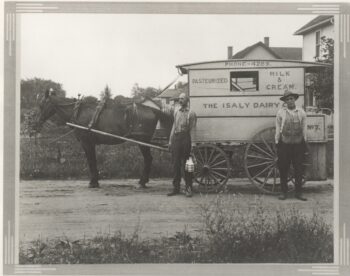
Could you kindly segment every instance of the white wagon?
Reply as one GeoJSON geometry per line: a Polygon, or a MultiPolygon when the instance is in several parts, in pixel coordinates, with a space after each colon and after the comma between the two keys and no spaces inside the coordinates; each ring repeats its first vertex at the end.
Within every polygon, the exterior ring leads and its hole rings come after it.
{"type": "MultiPolygon", "coordinates": [[[[234,146],[241,145],[245,146],[244,161],[244,166],[247,177],[262,191],[266,193],[278,193],[280,190],[276,151],[274,140],[275,128],[275,116],[277,111],[283,103],[280,99],[286,89],[299,94],[297,104],[305,107],[305,74],[329,65],[320,63],[286,60],[229,60],[195,63],[176,66],[180,72],[188,75],[189,93],[191,109],[196,112],[198,118],[197,125],[192,134],[193,150],[197,163],[195,175],[196,181],[207,190],[219,190],[226,184],[232,170],[230,162],[230,151],[234,146]]],[[[307,114],[307,138],[310,145],[324,144],[327,140],[325,121],[325,116],[321,114],[307,114]]],[[[291,176],[290,181],[294,181],[291,176]]]]}

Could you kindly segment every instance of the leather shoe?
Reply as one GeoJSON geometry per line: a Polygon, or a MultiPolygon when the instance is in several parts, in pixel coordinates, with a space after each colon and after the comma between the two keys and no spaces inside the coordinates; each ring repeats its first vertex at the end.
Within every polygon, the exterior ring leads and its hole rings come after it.
{"type": "Polygon", "coordinates": [[[169,193],[168,192],[167,196],[174,196],[179,194],[179,191],[173,191],[169,193]]]}
{"type": "Polygon", "coordinates": [[[287,195],[286,194],[282,194],[277,198],[280,200],[286,200],[287,199],[287,195]]]}
{"type": "Polygon", "coordinates": [[[300,200],[303,201],[307,201],[307,198],[302,197],[302,195],[295,195],[295,198],[300,200]]]}

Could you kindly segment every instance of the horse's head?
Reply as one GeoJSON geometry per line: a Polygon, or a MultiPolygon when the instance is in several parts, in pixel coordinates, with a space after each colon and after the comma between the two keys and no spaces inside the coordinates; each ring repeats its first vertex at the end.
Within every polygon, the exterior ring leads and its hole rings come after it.
{"type": "Polygon", "coordinates": [[[51,95],[55,95],[53,94],[55,93],[48,90],[47,89],[43,97],[39,100],[39,104],[34,124],[34,127],[33,127],[36,132],[40,132],[45,121],[55,114],[55,112],[56,112],[54,103],[52,102],[51,95]]]}

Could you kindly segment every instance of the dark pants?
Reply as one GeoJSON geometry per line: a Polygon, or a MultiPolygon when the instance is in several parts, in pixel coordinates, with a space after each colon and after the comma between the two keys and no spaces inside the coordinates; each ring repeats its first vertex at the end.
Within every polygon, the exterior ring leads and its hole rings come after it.
{"type": "Polygon", "coordinates": [[[179,192],[180,190],[181,174],[183,171],[186,185],[186,188],[192,188],[192,173],[185,172],[185,161],[189,158],[191,150],[191,138],[189,132],[175,133],[172,144],[173,164],[173,170],[174,176],[173,181],[174,191],[179,192]]]}
{"type": "Polygon", "coordinates": [[[304,165],[303,165],[305,157],[305,152],[306,146],[304,140],[300,143],[296,144],[286,144],[280,141],[277,148],[278,160],[278,165],[280,174],[281,188],[283,193],[288,193],[288,174],[291,163],[294,169],[295,185],[295,194],[301,194],[302,180],[304,169],[304,165]]]}

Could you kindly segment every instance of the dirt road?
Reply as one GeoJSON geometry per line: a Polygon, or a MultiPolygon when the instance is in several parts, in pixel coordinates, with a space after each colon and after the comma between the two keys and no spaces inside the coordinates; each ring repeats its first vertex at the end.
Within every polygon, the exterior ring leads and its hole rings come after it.
{"type": "MultiPolygon", "coordinates": [[[[143,237],[171,236],[178,231],[198,232],[202,230],[201,205],[218,197],[214,194],[203,196],[196,194],[191,198],[187,198],[183,195],[168,198],[165,194],[172,189],[171,180],[167,179],[153,180],[148,184],[149,188],[145,189],[137,189],[137,180],[102,180],[100,189],[89,189],[87,181],[68,180],[64,181],[50,180],[20,181],[20,226],[19,237],[21,242],[27,242],[41,237],[43,239],[61,237],[66,237],[72,240],[93,237],[99,233],[103,234],[121,231],[128,235],[134,232],[136,228],[140,225],[139,234],[143,237]]],[[[315,208],[319,211],[327,223],[333,224],[333,186],[332,181],[310,182],[305,185],[305,195],[308,199],[307,203],[291,198],[285,201],[278,200],[275,196],[263,195],[245,179],[232,179],[227,183],[228,190],[223,196],[235,200],[237,208],[251,208],[259,199],[267,210],[279,210],[294,206],[309,216],[315,208]]]]}

